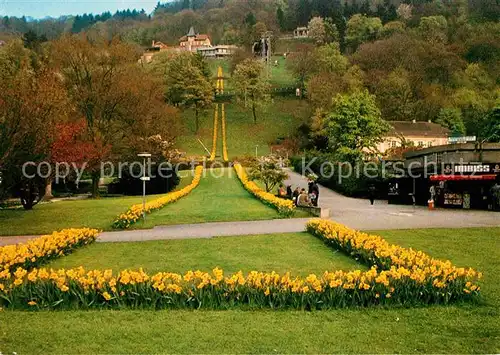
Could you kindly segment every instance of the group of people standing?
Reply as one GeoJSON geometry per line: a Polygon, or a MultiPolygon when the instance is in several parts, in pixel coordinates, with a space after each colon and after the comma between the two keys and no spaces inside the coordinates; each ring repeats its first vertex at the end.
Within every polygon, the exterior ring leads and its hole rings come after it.
{"type": "Polygon", "coordinates": [[[308,189],[302,188],[298,185],[293,191],[291,185],[289,185],[285,188],[283,184],[280,185],[278,191],[278,197],[289,199],[291,199],[296,206],[303,207],[317,207],[319,198],[319,187],[315,180],[309,179],[308,182],[308,189]]]}

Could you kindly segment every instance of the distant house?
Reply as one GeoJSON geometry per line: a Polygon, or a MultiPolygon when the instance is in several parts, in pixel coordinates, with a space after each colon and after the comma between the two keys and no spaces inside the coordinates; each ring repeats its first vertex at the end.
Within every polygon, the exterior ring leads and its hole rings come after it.
{"type": "Polygon", "coordinates": [[[168,46],[159,41],[154,41],[153,39],[151,48],[157,49],[161,51],[161,50],[165,50],[168,49],[168,46]]]}
{"type": "Polygon", "coordinates": [[[230,56],[238,49],[238,47],[234,45],[217,45],[217,46],[198,48],[197,51],[199,53],[204,57],[207,58],[222,58],[230,56]]]}
{"type": "Polygon", "coordinates": [[[297,27],[294,31],[294,38],[308,38],[309,36],[308,27],[297,27]]]}
{"type": "Polygon", "coordinates": [[[5,44],[6,46],[6,42],[2,40],[0,40],[0,47],[4,46],[5,44]]]}
{"type": "Polygon", "coordinates": [[[210,37],[206,34],[196,34],[193,27],[190,27],[188,34],[184,36],[179,39],[179,46],[184,49],[188,51],[195,52],[200,48],[211,47],[211,42],[210,37]]]}
{"type": "Polygon", "coordinates": [[[159,41],[154,41],[153,39],[151,47],[147,48],[140,60],[141,61],[146,63],[150,63],[151,62],[154,55],[162,51],[165,51],[170,49],[168,46],[159,41]]]}
{"type": "Polygon", "coordinates": [[[435,146],[444,145],[448,144],[448,138],[450,134],[450,130],[436,123],[421,121],[422,122],[412,121],[389,121],[391,129],[386,135],[383,142],[379,143],[377,147],[378,151],[383,153],[392,148],[396,148],[401,146],[402,140],[413,143],[415,147],[425,148],[435,146]]]}

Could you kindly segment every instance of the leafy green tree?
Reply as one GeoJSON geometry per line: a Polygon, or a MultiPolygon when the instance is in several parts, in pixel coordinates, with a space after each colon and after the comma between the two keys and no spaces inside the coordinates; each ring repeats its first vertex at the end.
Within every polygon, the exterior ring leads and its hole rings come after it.
{"type": "Polygon", "coordinates": [[[214,91],[211,82],[210,74],[203,59],[193,53],[184,52],[170,58],[166,65],[165,74],[165,87],[166,85],[165,97],[169,103],[180,106],[193,108],[195,112],[195,127],[197,133],[199,129],[199,112],[212,104],[214,96],[214,91]]]}
{"type": "Polygon", "coordinates": [[[283,161],[274,156],[268,156],[266,157],[261,157],[250,166],[249,177],[250,180],[257,180],[262,182],[265,186],[266,192],[270,192],[277,186],[283,182],[288,176],[287,172],[283,168],[283,161]]]}
{"type": "Polygon", "coordinates": [[[380,111],[376,104],[376,98],[365,90],[350,94],[338,95],[334,98],[332,107],[328,114],[324,120],[325,127],[329,141],[329,149],[342,161],[354,163],[360,160],[363,156],[363,151],[376,149],[376,145],[383,140],[383,136],[389,129],[388,124],[382,119],[380,111]]]}
{"type": "Polygon", "coordinates": [[[386,78],[381,81],[376,90],[377,100],[381,109],[384,119],[389,120],[408,120],[413,119],[413,111],[416,99],[415,101],[409,73],[405,69],[399,68],[389,74],[386,78]]]}
{"type": "Polygon", "coordinates": [[[282,7],[280,6],[279,5],[276,11],[276,18],[279,26],[281,30],[285,30],[286,29],[286,25],[285,14],[282,7]]]}
{"type": "Polygon", "coordinates": [[[455,135],[463,135],[467,132],[462,118],[462,114],[460,109],[454,108],[442,108],[439,113],[436,119],[436,123],[437,123],[449,129],[455,135]]]}
{"type": "Polygon", "coordinates": [[[363,42],[375,40],[378,36],[383,27],[381,20],[377,17],[366,17],[365,15],[357,14],[350,18],[347,24],[346,39],[347,44],[354,50],[363,42]]]}
{"type": "Polygon", "coordinates": [[[461,87],[454,92],[451,98],[451,103],[456,107],[461,109],[464,123],[468,134],[481,135],[481,127],[484,119],[489,109],[489,104],[488,99],[483,96],[480,92],[472,88],[461,87]]]}
{"type": "Polygon", "coordinates": [[[322,46],[316,49],[314,53],[314,63],[315,71],[319,72],[343,74],[347,69],[349,63],[347,58],[343,56],[340,50],[338,43],[333,42],[329,44],[322,46]]]}
{"type": "Polygon", "coordinates": [[[233,75],[233,80],[238,100],[245,103],[245,107],[249,103],[251,107],[254,123],[257,123],[257,113],[256,115],[257,108],[263,106],[269,99],[269,85],[264,73],[264,67],[262,63],[254,59],[248,58],[250,59],[246,59],[236,66],[233,75]]]}
{"type": "Polygon", "coordinates": [[[447,39],[447,35],[448,25],[446,18],[440,15],[438,16],[434,16],[422,17],[419,24],[418,29],[419,32],[425,40],[432,41],[440,42],[444,43],[447,39]]]}
{"type": "Polygon", "coordinates": [[[327,109],[331,106],[333,97],[340,93],[347,91],[347,85],[340,74],[323,72],[312,76],[306,81],[307,97],[314,107],[327,109]]]}
{"type": "Polygon", "coordinates": [[[334,22],[332,18],[328,17],[324,19],[325,35],[325,39],[326,43],[337,42],[341,41],[340,40],[340,36],[339,31],[336,24],[334,22]]]}
{"type": "Polygon", "coordinates": [[[500,106],[496,106],[487,115],[484,120],[484,125],[481,133],[482,139],[483,139],[489,142],[500,142],[500,106]]]}
{"type": "Polygon", "coordinates": [[[392,21],[385,24],[381,32],[381,37],[383,38],[387,38],[397,33],[401,34],[405,32],[405,25],[403,22],[399,21],[392,21]]]}

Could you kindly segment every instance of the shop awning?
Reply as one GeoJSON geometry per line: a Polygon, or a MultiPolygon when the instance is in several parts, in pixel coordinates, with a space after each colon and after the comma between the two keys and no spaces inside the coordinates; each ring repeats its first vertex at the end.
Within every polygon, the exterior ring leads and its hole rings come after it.
{"type": "Polygon", "coordinates": [[[496,174],[485,174],[483,175],[431,175],[430,178],[431,181],[463,181],[484,180],[495,180],[496,178],[496,174]]]}

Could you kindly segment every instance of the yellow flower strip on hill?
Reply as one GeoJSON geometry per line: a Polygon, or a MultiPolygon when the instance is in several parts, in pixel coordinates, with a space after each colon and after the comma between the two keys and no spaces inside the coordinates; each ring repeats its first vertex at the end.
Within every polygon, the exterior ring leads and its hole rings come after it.
{"type": "Polygon", "coordinates": [[[92,243],[97,238],[99,231],[95,229],[83,228],[81,229],[67,229],[47,235],[36,238],[25,243],[0,247],[0,271],[10,272],[9,270],[13,271],[19,267],[27,269],[41,265],[49,260],[69,253],[76,248],[85,245],[92,243]]]}
{"type": "MultiPolygon", "coordinates": [[[[169,193],[165,196],[149,202],[145,203],[145,212],[148,214],[163,207],[168,204],[174,202],[190,193],[193,189],[197,187],[200,181],[203,171],[203,166],[197,166],[194,173],[194,177],[191,184],[179,190],[169,193]]],[[[125,229],[129,227],[140,219],[143,213],[143,204],[135,204],[125,213],[120,215],[113,225],[114,228],[121,229],[125,229]]]]}
{"type": "Polygon", "coordinates": [[[223,104],[221,104],[221,115],[222,131],[222,135],[223,155],[223,160],[227,162],[228,160],[227,146],[226,137],[226,128],[225,109],[225,105],[223,104]]]}
{"type": "Polygon", "coordinates": [[[216,154],[217,145],[218,125],[218,115],[219,105],[215,103],[214,116],[213,139],[211,154],[209,160],[211,161],[215,160],[216,154]]]}
{"type": "Polygon", "coordinates": [[[249,180],[245,170],[239,163],[235,163],[234,168],[238,177],[242,183],[245,189],[251,193],[259,199],[265,203],[277,209],[282,216],[289,217],[293,214],[295,210],[295,206],[291,200],[282,199],[277,197],[271,193],[266,192],[257,186],[254,182],[249,180]]]}

